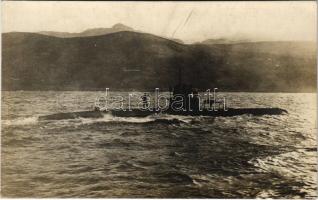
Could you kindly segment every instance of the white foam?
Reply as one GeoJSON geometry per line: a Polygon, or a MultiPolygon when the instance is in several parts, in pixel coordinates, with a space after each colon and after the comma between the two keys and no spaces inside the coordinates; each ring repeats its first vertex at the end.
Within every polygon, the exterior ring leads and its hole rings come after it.
{"type": "Polygon", "coordinates": [[[110,114],[103,114],[105,115],[101,118],[80,118],[83,124],[88,124],[100,122],[119,122],[138,123],[145,123],[154,121],[158,119],[164,119],[171,120],[176,119],[181,121],[187,123],[191,121],[191,119],[187,119],[186,117],[182,116],[178,116],[163,114],[156,114],[145,117],[117,117],[110,114]]]}
{"type": "Polygon", "coordinates": [[[2,124],[4,125],[11,126],[16,126],[29,125],[36,124],[38,121],[38,117],[35,116],[33,117],[20,118],[9,120],[2,120],[2,124]]]}

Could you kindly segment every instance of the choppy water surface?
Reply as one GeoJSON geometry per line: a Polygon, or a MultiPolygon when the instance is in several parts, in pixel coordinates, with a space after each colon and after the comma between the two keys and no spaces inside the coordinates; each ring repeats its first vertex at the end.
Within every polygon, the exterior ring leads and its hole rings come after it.
{"type": "Polygon", "coordinates": [[[277,198],[311,198],[317,196],[316,172],[316,94],[272,94],[250,93],[226,93],[225,95],[231,107],[280,107],[288,110],[289,114],[277,116],[251,116],[247,115],[231,117],[192,117],[161,115],[144,118],[117,118],[107,115],[100,119],[81,119],[50,121],[38,121],[37,116],[62,112],[76,111],[92,109],[94,99],[101,93],[93,92],[3,92],[2,103],[2,178],[1,183],[2,195],[8,197],[187,197],[240,198],[266,197],[277,198]]]}

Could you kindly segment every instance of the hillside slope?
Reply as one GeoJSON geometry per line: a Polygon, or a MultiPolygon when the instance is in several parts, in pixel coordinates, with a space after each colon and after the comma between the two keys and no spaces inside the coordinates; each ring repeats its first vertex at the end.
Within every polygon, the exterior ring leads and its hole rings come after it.
{"type": "Polygon", "coordinates": [[[176,83],[178,68],[182,68],[183,76],[183,81],[190,83],[195,87],[203,89],[217,87],[224,91],[267,91],[271,92],[286,91],[290,92],[309,91],[314,91],[316,87],[316,67],[315,46],[310,43],[298,42],[275,42],[207,45],[186,45],[149,34],[125,31],[98,36],[75,38],[60,38],[32,33],[3,33],[2,90],[93,90],[107,87],[115,89],[152,89],[156,87],[165,88],[176,83]]]}

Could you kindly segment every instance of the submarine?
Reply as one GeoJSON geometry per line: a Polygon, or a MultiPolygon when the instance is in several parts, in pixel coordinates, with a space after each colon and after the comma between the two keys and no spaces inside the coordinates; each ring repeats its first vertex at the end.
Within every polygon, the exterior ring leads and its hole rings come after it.
{"type": "MultiPolygon", "coordinates": [[[[88,118],[102,118],[106,114],[110,114],[115,117],[146,117],[151,115],[160,114],[178,115],[187,116],[199,116],[222,117],[228,117],[242,115],[252,115],[256,116],[267,115],[280,115],[289,113],[287,110],[279,108],[226,108],[224,98],[224,105],[222,102],[215,99],[210,99],[203,101],[204,108],[202,110],[201,107],[198,89],[193,88],[191,84],[184,84],[182,81],[182,72],[181,67],[179,67],[178,84],[173,87],[169,87],[169,95],[170,95],[167,109],[131,109],[127,110],[121,109],[112,109],[108,110],[95,106],[93,110],[63,113],[58,113],[39,117],[39,120],[61,120],[65,119],[88,118]],[[223,109],[215,109],[216,104],[224,106],[223,109]],[[206,103],[209,106],[206,109],[206,103]]],[[[145,95],[141,97],[144,105],[146,108],[148,103],[147,95],[145,92],[145,95]]]]}
{"type": "Polygon", "coordinates": [[[48,115],[40,116],[39,119],[42,120],[61,120],[65,119],[88,118],[102,118],[106,114],[110,114],[116,117],[146,117],[151,115],[163,113],[173,115],[196,116],[200,116],[221,117],[228,117],[242,115],[252,115],[256,116],[267,115],[278,115],[287,114],[288,112],[287,110],[279,108],[230,108],[226,111],[222,110],[216,111],[212,111],[204,110],[197,112],[188,111],[180,112],[173,111],[169,110],[165,112],[155,111],[144,111],[137,109],[133,109],[129,111],[118,110],[100,111],[96,110],[88,111],[83,111],[63,113],[59,113],[48,115]]]}
{"type": "MultiPolygon", "coordinates": [[[[39,117],[40,120],[61,120],[65,119],[88,118],[100,118],[104,117],[104,114],[110,114],[115,117],[146,117],[152,115],[168,114],[169,115],[196,116],[223,117],[228,117],[242,115],[251,115],[255,116],[268,115],[280,115],[289,113],[287,110],[279,108],[226,108],[224,104],[220,101],[216,101],[215,99],[207,101],[204,101],[204,105],[208,104],[208,108],[204,107],[202,110],[200,107],[200,101],[198,97],[198,92],[195,88],[194,90],[191,85],[181,84],[177,84],[173,89],[169,88],[170,96],[169,101],[169,105],[167,109],[142,109],[138,108],[126,110],[122,109],[117,109],[103,110],[95,106],[93,110],[73,112],[63,113],[58,113],[39,117]],[[215,108],[215,104],[219,105],[218,109],[211,109],[215,108]],[[220,109],[220,105],[224,105],[223,109],[220,109]],[[180,99],[174,97],[185,97],[180,99]],[[186,97],[190,96],[190,98],[186,97]]],[[[146,96],[143,96],[144,105],[146,106],[148,102],[147,101],[146,96]]]]}

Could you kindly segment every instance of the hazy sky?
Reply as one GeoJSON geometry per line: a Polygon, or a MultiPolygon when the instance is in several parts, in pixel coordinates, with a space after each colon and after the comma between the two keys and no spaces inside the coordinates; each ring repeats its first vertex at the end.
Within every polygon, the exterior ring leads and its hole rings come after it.
{"type": "Polygon", "coordinates": [[[211,38],[235,37],[244,39],[249,38],[260,40],[315,40],[316,36],[316,2],[38,2],[5,1],[1,3],[2,5],[2,32],[19,31],[31,32],[46,31],[80,32],[88,28],[105,27],[110,27],[117,23],[122,23],[135,29],[138,30],[168,37],[173,37],[181,39],[187,42],[193,42],[211,38]]]}

